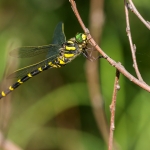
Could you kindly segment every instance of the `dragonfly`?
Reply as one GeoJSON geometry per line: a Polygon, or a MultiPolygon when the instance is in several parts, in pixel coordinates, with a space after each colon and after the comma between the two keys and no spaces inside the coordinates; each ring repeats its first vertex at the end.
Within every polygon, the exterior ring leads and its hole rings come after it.
{"type": "Polygon", "coordinates": [[[46,58],[43,60],[39,62],[17,70],[8,76],[8,78],[17,78],[17,80],[14,84],[10,86],[5,90],[3,90],[0,94],[0,99],[4,97],[13,91],[25,82],[36,75],[37,75],[42,72],[51,68],[59,68],[64,66],[69,63],[73,60],[79,55],[82,54],[87,57],[88,57],[87,48],[88,50],[87,46],[88,42],[87,35],[83,33],[77,33],[74,37],[67,40],[66,39],[64,32],[64,24],[61,22],[59,22],[56,27],[54,33],[52,40],[52,43],[48,45],[38,46],[26,46],[14,49],[10,53],[11,56],[23,58],[26,57],[32,57],[43,53],[47,53],[46,58]]]}

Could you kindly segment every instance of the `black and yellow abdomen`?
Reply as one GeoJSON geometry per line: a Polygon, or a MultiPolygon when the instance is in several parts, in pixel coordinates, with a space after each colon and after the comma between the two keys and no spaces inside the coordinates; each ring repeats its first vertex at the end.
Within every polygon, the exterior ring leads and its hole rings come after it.
{"type": "Polygon", "coordinates": [[[39,68],[35,70],[30,73],[29,73],[20,79],[18,79],[16,83],[15,82],[12,86],[8,86],[10,87],[6,90],[1,92],[0,95],[0,100],[3,96],[4,97],[14,90],[15,89],[21,85],[25,82],[27,81],[34,76],[42,72],[43,71],[44,71],[50,68],[58,68],[66,64],[65,63],[64,61],[62,65],[62,59],[61,62],[59,58],[58,58],[53,62],[49,62],[47,65],[40,67],[39,68]],[[57,60],[59,60],[59,63],[56,61],[57,60]]]}

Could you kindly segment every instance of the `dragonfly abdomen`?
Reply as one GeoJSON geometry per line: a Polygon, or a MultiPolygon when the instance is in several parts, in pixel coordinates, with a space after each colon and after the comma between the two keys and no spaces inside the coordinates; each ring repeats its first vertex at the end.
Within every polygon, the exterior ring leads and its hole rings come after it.
{"type": "Polygon", "coordinates": [[[17,79],[19,80],[7,89],[6,90],[1,92],[0,95],[0,99],[4,97],[14,90],[22,84],[34,76],[42,72],[43,71],[44,71],[50,68],[53,68],[53,65],[56,65],[51,62],[48,63],[48,64],[42,67],[39,67],[39,68],[35,70],[30,73],[29,73],[25,76],[20,79],[17,79]]]}

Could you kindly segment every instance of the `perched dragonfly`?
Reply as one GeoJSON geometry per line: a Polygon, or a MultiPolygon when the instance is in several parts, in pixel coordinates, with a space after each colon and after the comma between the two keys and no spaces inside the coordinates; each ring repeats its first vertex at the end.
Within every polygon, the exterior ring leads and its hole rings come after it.
{"type": "Polygon", "coordinates": [[[10,55],[17,57],[32,57],[38,55],[38,54],[47,53],[46,58],[40,62],[28,66],[20,69],[9,75],[9,78],[18,78],[17,82],[10,86],[5,90],[0,93],[0,99],[6,96],[7,95],[22,84],[34,76],[42,72],[51,68],[59,68],[66,65],[66,64],[70,62],[74,59],[79,55],[82,54],[87,57],[87,46],[88,42],[86,34],[82,33],[78,33],[72,38],[68,40],[67,41],[64,32],[64,25],[61,21],[56,27],[53,37],[52,42],[52,44],[41,46],[29,46],[17,48],[10,52],[10,55]]]}

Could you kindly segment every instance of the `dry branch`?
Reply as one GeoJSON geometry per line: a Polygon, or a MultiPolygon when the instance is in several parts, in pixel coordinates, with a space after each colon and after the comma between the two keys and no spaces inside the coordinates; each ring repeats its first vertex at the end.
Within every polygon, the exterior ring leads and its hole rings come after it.
{"type": "Polygon", "coordinates": [[[96,47],[95,48],[107,61],[121,73],[131,81],[140,87],[149,92],[150,92],[150,86],[145,83],[146,82],[140,81],[140,80],[136,78],[127,71],[124,67],[124,66],[121,65],[121,63],[118,63],[108,56],[98,45],[93,38],[89,32],[89,31],[84,24],[81,18],[77,9],[76,4],[74,0],[70,0],[71,5],[75,15],[76,15],[77,19],[78,19],[79,23],[81,26],[84,32],[87,33],[87,36],[92,46],[96,47]]]}
{"type": "Polygon", "coordinates": [[[136,59],[136,48],[135,44],[133,44],[131,33],[130,26],[129,18],[128,3],[127,4],[126,0],[124,2],[125,9],[126,23],[126,30],[130,45],[131,52],[133,61],[133,65],[137,76],[140,81],[143,81],[142,77],[138,68],[137,62],[136,59]]]}

